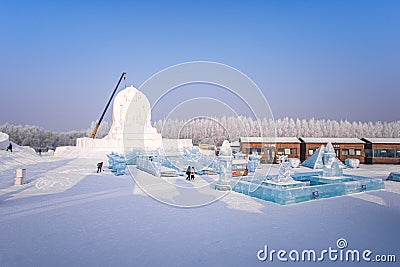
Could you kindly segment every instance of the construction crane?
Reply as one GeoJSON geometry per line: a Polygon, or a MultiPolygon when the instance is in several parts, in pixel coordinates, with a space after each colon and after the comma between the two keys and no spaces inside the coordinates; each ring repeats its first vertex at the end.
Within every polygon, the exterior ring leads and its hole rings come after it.
{"type": "Polygon", "coordinates": [[[125,77],[126,73],[127,72],[123,72],[112,94],[102,114],[100,118],[96,124],[96,125],[90,137],[94,139],[102,121],[112,100],[123,78],[125,77]]]}

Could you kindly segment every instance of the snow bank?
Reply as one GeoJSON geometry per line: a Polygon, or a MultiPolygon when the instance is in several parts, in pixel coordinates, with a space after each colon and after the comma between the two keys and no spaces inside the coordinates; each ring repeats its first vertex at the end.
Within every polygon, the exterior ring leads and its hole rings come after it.
{"type": "MultiPolygon", "coordinates": [[[[68,146],[64,146],[60,147],[57,147],[54,153],[54,157],[63,158],[70,158],[68,159],[75,158],[92,159],[95,161],[99,161],[107,162],[107,157],[106,155],[111,153],[113,150],[107,149],[96,149],[84,147],[68,146]]],[[[115,152],[119,152],[120,151],[113,151],[115,152]]]]}
{"type": "Polygon", "coordinates": [[[9,138],[8,134],[6,134],[2,132],[0,132],[0,149],[6,149],[9,143],[9,138]]]}

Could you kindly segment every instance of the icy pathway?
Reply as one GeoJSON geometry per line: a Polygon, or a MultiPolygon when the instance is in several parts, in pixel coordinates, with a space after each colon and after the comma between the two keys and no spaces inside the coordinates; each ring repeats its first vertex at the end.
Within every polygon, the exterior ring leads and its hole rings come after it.
{"type": "MultiPolygon", "coordinates": [[[[71,181],[67,187],[57,186],[45,190],[37,188],[34,181],[27,187],[7,187],[0,192],[0,266],[267,266],[293,266],[289,263],[267,262],[262,263],[257,260],[256,253],[266,245],[273,249],[325,249],[330,246],[334,247],[338,238],[346,238],[351,248],[370,249],[378,253],[393,253],[400,256],[400,240],[397,235],[400,223],[400,183],[386,182],[386,190],[320,200],[286,206],[279,205],[232,192],[216,203],[199,208],[176,208],[159,203],[146,195],[135,185],[130,176],[115,176],[108,173],[98,174],[93,173],[93,160],[74,159],[61,166],[54,166],[45,173],[47,162],[38,165],[42,170],[41,178],[61,182],[67,178],[71,181]]],[[[327,263],[310,264],[316,266],[341,266],[341,263],[327,263]]],[[[358,263],[344,265],[363,266],[358,263]]],[[[367,266],[376,266],[372,262],[367,266]]]]}

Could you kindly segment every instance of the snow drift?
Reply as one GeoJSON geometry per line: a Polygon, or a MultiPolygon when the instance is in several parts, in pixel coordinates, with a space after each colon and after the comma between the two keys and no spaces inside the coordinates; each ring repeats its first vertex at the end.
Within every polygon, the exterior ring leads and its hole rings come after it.
{"type": "Polygon", "coordinates": [[[6,149],[9,143],[9,138],[8,134],[6,134],[2,132],[0,132],[0,149],[6,149]]]}

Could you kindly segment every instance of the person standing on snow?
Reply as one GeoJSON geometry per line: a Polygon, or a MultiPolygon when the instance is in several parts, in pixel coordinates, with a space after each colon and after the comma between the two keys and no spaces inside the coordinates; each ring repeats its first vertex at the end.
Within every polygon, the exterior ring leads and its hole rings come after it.
{"type": "Polygon", "coordinates": [[[7,151],[11,150],[9,151],[12,152],[12,145],[10,142],[6,150],[7,151]]]}
{"type": "Polygon", "coordinates": [[[191,174],[190,180],[194,181],[195,177],[195,169],[193,166],[190,174],[191,174]]]}
{"type": "Polygon", "coordinates": [[[191,169],[191,168],[189,165],[186,171],[187,178],[185,179],[189,181],[190,181],[191,169]]]}
{"type": "Polygon", "coordinates": [[[97,162],[97,173],[101,172],[99,173],[101,173],[103,165],[103,162],[99,162],[98,164],[97,162]]]}

